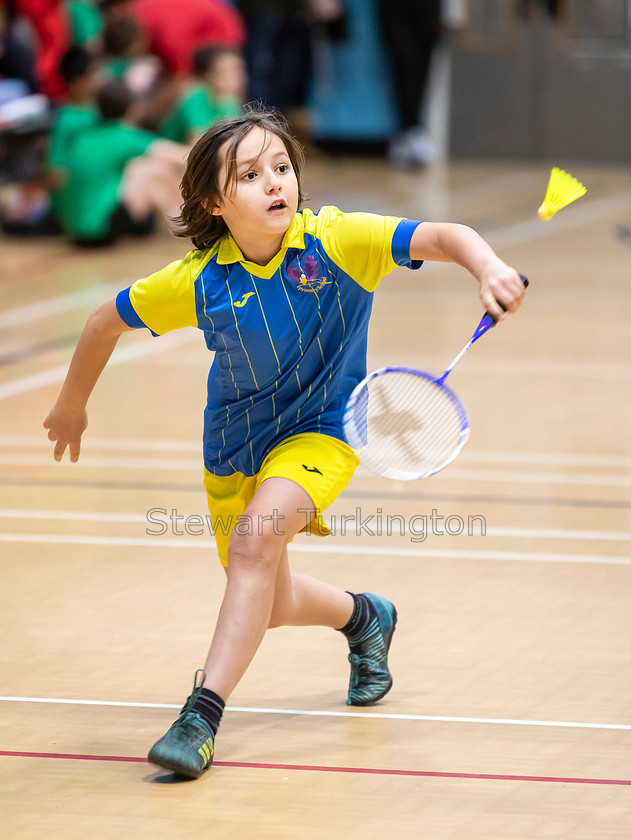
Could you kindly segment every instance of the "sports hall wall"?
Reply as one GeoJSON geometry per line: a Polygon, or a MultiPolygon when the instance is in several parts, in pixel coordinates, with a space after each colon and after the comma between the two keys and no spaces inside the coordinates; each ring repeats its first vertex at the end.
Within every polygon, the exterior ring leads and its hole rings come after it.
{"type": "MultiPolygon", "coordinates": [[[[631,162],[631,0],[563,0],[551,5],[544,1],[496,0],[445,0],[447,35],[434,57],[434,67],[425,116],[442,157],[488,157],[601,160],[631,162]],[[545,5],[557,6],[556,18],[545,11],[545,5]]],[[[317,44],[315,76],[311,95],[315,137],[322,140],[385,141],[397,127],[392,104],[392,83],[380,44],[375,0],[345,0],[349,18],[346,41],[317,44]]]]}

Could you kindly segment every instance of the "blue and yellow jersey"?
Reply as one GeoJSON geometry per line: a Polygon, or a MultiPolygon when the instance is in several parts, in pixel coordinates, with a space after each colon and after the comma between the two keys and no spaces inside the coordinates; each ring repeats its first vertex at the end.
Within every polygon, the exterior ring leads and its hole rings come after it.
{"type": "Polygon", "coordinates": [[[296,214],[277,254],[265,267],[246,260],[231,235],[226,235],[210,249],[191,251],[186,257],[133,284],[117,296],[118,313],[129,327],[148,327],[156,336],[189,325],[203,330],[207,346],[215,355],[208,378],[208,395],[204,421],[204,464],[214,475],[257,474],[268,451],[288,436],[315,431],[343,440],[342,413],[352,389],[366,374],[367,334],[373,294],[381,279],[398,265],[417,269],[422,263],[411,261],[409,250],[412,233],[420,222],[365,213],[345,213],[330,205],[316,214],[306,209],[296,214]]]}

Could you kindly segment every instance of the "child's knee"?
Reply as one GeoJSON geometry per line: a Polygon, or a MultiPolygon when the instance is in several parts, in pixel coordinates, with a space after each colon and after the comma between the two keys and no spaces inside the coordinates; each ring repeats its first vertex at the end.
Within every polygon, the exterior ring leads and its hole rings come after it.
{"type": "Polygon", "coordinates": [[[232,532],[228,548],[228,568],[233,570],[237,567],[241,569],[248,569],[275,574],[280,558],[283,546],[276,535],[264,533],[258,534],[248,534],[232,532]]]}

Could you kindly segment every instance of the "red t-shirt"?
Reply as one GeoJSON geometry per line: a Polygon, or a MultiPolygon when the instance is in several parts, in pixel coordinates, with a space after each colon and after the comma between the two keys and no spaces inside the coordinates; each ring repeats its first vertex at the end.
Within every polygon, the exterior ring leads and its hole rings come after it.
{"type": "Polygon", "coordinates": [[[200,46],[212,44],[223,44],[239,48],[243,46],[245,39],[245,28],[241,16],[236,9],[223,0],[177,0],[177,4],[171,0],[136,0],[129,11],[139,20],[148,36],[150,51],[163,61],[168,70],[174,73],[190,73],[192,69],[192,53],[200,46]]]}
{"type": "MultiPolygon", "coordinates": [[[[69,40],[63,8],[61,0],[16,0],[13,5],[18,14],[23,15],[29,19],[37,36],[37,45],[36,70],[40,92],[54,100],[63,99],[68,91],[59,73],[59,61],[69,45],[69,40]]],[[[0,6],[6,4],[0,0],[0,6]]]]}

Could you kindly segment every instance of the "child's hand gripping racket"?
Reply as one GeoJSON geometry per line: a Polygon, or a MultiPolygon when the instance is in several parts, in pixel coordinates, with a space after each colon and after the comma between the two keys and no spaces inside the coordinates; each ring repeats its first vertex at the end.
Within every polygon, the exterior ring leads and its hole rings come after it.
{"type": "MultiPolygon", "coordinates": [[[[445,383],[446,378],[471,346],[495,324],[496,319],[487,313],[482,318],[471,338],[438,379],[427,372],[407,367],[385,367],[372,372],[355,387],[346,405],[343,421],[346,440],[356,452],[364,465],[380,475],[398,480],[415,480],[435,474],[453,461],[463,448],[469,436],[469,425],[466,410],[457,396],[445,383]]],[[[528,279],[520,274],[524,286],[528,287],[528,279]]]]}

